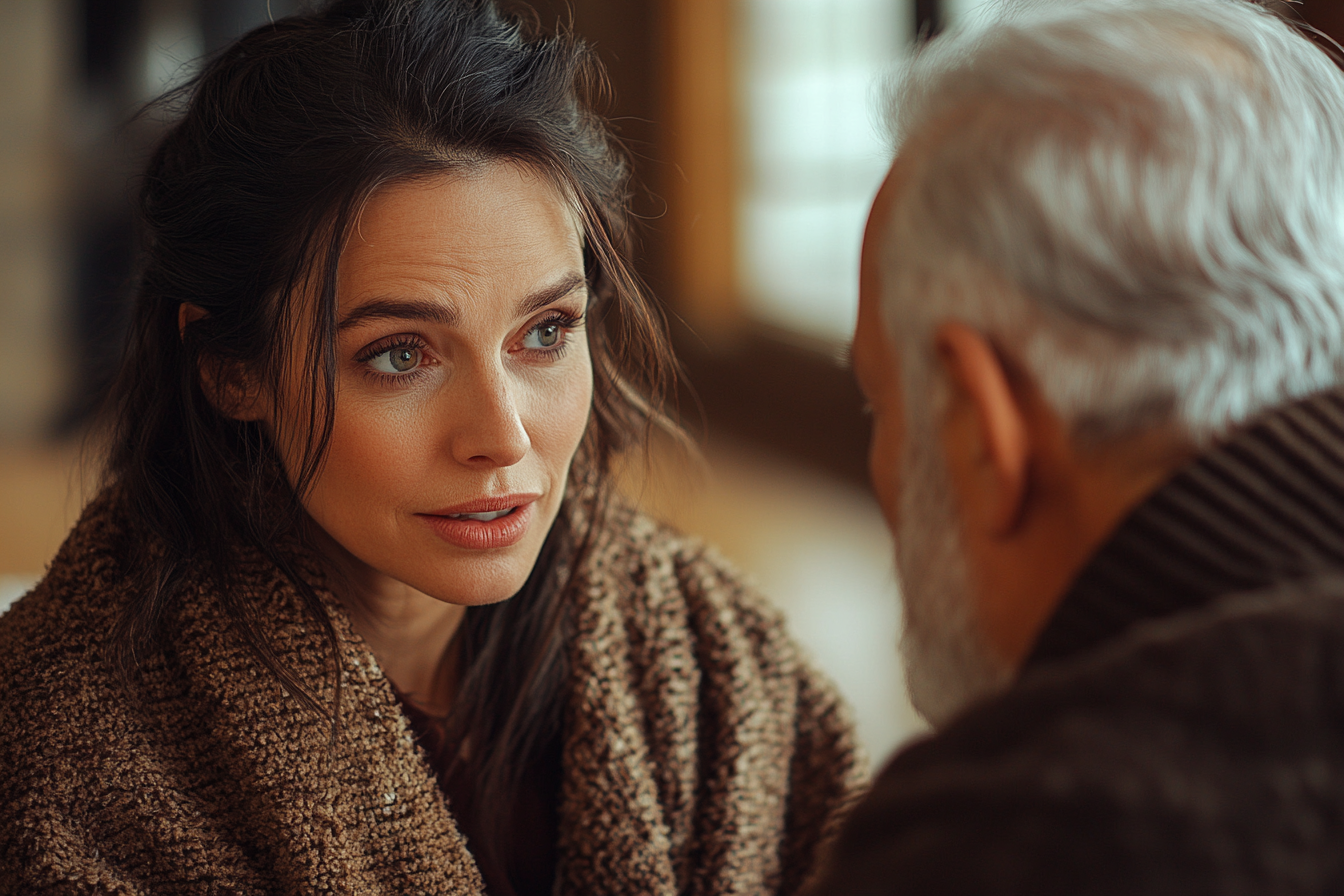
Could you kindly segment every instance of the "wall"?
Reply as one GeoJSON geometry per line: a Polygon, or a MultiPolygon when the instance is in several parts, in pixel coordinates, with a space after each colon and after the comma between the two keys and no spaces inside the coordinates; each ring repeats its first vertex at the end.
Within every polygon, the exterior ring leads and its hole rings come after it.
{"type": "Polygon", "coordinates": [[[63,338],[62,300],[69,268],[63,226],[65,159],[61,127],[67,78],[61,48],[65,5],[51,0],[6,0],[0,4],[0,440],[37,436],[52,422],[65,389],[73,354],[63,338]]]}

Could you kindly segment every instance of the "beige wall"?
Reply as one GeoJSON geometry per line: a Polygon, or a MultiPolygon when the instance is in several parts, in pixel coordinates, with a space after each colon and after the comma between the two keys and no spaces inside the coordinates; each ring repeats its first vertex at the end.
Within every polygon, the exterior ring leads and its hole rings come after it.
{"type": "Polygon", "coordinates": [[[64,257],[61,214],[63,182],[62,118],[65,107],[65,56],[61,41],[65,4],[57,0],[5,0],[0,3],[0,441],[39,435],[52,421],[63,395],[74,346],[60,336],[60,320],[68,266],[64,257]]]}

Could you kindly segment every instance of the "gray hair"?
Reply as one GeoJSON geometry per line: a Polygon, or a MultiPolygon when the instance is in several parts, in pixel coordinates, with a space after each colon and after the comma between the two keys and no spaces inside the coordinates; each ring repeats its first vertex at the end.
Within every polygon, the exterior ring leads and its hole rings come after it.
{"type": "Polygon", "coordinates": [[[996,20],[937,38],[917,52],[890,84],[890,124],[907,166],[878,261],[887,322],[911,369],[930,375],[929,332],[939,320],[959,319],[989,335],[1005,358],[1025,368],[1077,436],[1105,438],[1166,424],[1199,445],[1276,405],[1344,382],[1344,76],[1324,53],[1284,20],[1245,0],[1056,0],[1007,8],[996,20]]]}

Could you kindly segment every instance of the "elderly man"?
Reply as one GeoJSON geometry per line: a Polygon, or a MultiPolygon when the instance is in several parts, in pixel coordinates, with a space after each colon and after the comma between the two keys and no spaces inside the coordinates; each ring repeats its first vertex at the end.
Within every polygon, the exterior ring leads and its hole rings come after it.
{"type": "Polygon", "coordinates": [[[898,755],[847,824],[819,893],[915,893],[1312,893],[1344,891],[1344,397],[1344,262],[1344,78],[1323,52],[1280,19],[1245,0],[1083,0],[1035,4],[977,32],[935,39],[908,66],[892,95],[900,152],[872,210],[864,248],[862,305],[852,358],[875,419],[870,473],[895,539],[906,608],[905,651],[912,697],[936,732],[898,755]]]}

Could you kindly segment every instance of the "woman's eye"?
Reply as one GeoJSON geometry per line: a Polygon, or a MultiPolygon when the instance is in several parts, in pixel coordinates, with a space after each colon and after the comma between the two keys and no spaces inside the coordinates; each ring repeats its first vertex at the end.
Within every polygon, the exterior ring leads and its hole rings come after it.
{"type": "Polygon", "coordinates": [[[538,325],[527,333],[523,341],[523,347],[527,349],[545,349],[554,347],[559,343],[563,334],[563,328],[561,324],[556,322],[546,322],[538,325]]]}
{"type": "Polygon", "coordinates": [[[420,349],[408,346],[398,346],[382,352],[370,358],[368,362],[373,369],[381,373],[391,374],[406,373],[416,368],[421,363],[422,355],[420,349]]]}

